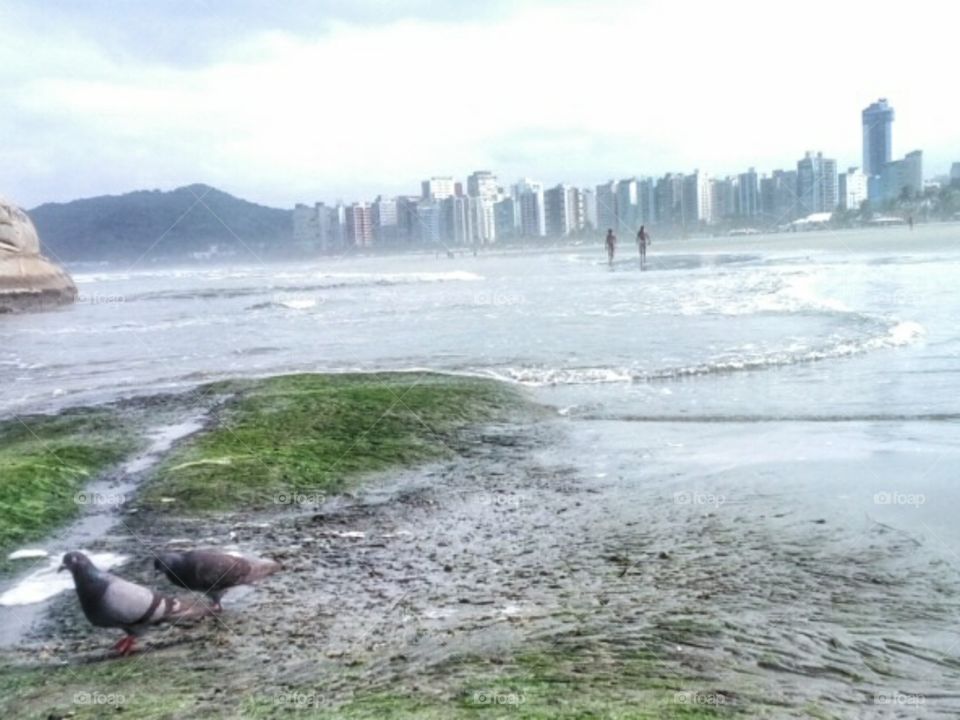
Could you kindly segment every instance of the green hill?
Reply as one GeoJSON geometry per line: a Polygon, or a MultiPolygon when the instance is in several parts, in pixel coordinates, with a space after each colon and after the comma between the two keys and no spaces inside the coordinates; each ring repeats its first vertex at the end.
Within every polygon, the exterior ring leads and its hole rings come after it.
{"type": "Polygon", "coordinates": [[[209,255],[253,259],[289,255],[292,245],[292,212],[251,203],[205,185],[196,184],[169,191],[138,191],[116,196],[104,196],[77,200],[66,203],[48,203],[30,210],[29,214],[38,230],[45,253],[61,261],[139,260],[146,261],[185,259],[209,255]]]}

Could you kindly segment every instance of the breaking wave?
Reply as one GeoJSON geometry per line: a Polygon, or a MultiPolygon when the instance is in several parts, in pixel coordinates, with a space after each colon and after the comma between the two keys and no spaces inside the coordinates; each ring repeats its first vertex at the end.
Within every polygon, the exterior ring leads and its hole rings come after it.
{"type": "Polygon", "coordinates": [[[895,348],[913,343],[926,333],[918,322],[902,321],[889,326],[885,333],[859,340],[847,339],[817,348],[798,347],[736,356],[724,356],[701,363],[679,366],[649,369],[622,367],[587,367],[553,368],[538,366],[495,368],[486,370],[486,374],[499,379],[534,387],[558,385],[584,385],[606,383],[651,382],[744,371],[751,371],[847,357],[878,350],[895,348]]]}

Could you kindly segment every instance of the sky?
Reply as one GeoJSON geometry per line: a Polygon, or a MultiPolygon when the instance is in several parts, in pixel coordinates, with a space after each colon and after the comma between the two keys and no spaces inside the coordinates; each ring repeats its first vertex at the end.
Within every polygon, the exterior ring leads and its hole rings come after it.
{"type": "Polygon", "coordinates": [[[27,208],[46,202],[203,182],[259,203],[289,208],[298,202],[371,200],[376,194],[418,193],[420,180],[433,175],[464,177],[477,168],[493,170],[505,186],[524,176],[545,182],[591,185],[613,178],[702,170],[712,175],[793,168],[806,150],[821,150],[844,167],[861,164],[861,109],[883,96],[897,109],[892,141],[895,156],[923,148],[927,178],[944,173],[960,158],[960,97],[955,84],[955,29],[960,23],[960,6],[952,1],[808,0],[804,2],[656,0],[389,1],[235,2],[106,0],[0,0],[0,193],[27,208]]]}

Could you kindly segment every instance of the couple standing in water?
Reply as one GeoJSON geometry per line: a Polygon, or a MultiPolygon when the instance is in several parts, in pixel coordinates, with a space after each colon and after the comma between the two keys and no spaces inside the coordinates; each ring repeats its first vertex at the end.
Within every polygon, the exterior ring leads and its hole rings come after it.
{"type": "MultiPolygon", "coordinates": [[[[637,233],[636,239],[640,260],[641,268],[645,267],[647,245],[651,243],[650,236],[645,230],[645,226],[641,225],[637,233]]],[[[616,238],[612,229],[608,229],[606,240],[606,246],[608,257],[608,264],[612,267],[614,257],[616,249],[616,238]]]]}

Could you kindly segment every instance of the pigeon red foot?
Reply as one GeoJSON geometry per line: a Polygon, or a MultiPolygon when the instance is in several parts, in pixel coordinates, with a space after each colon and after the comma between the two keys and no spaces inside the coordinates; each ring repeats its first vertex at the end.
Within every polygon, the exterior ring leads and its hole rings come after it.
{"type": "Polygon", "coordinates": [[[125,635],[111,648],[121,656],[130,656],[136,649],[135,645],[136,643],[136,638],[132,635],[125,635]]]}

